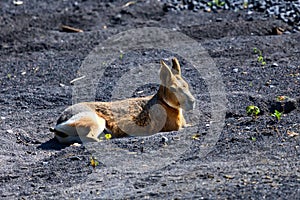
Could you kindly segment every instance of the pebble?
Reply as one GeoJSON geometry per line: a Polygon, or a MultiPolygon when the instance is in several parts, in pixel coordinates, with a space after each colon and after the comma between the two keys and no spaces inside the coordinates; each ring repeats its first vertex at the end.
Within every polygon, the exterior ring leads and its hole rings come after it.
{"type": "Polygon", "coordinates": [[[167,143],[168,142],[168,138],[164,136],[163,136],[161,141],[164,143],[167,143]]]}
{"type": "Polygon", "coordinates": [[[13,4],[17,6],[24,4],[23,3],[23,1],[13,1],[13,4]]]}
{"type": "Polygon", "coordinates": [[[277,86],[273,85],[269,85],[269,88],[275,88],[277,86]]]}
{"type": "Polygon", "coordinates": [[[72,144],[71,145],[71,146],[78,147],[80,147],[82,145],[78,143],[74,143],[72,144]]]}
{"type": "Polygon", "coordinates": [[[239,71],[238,68],[234,68],[233,71],[235,73],[237,73],[239,71]]]}

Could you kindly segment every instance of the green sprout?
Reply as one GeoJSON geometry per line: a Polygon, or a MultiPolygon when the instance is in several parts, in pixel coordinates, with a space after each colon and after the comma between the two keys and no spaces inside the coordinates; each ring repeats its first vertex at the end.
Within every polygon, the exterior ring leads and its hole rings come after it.
{"type": "Polygon", "coordinates": [[[112,138],[112,135],[108,133],[106,135],[105,133],[105,138],[108,140],[112,138]]]}
{"type": "Polygon", "coordinates": [[[207,2],[207,5],[211,7],[214,5],[218,6],[219,7],[223,7],[225,4],[225,2],[221,0],[212,0],[211,2],[207,2]]]}
{"type": "Polygon", "coordinates": [[[243,5],[244,9],[247,9],[248,7],[248,2],[246,1],[244,1],[243,5]]]}
{"type": "Polygon", "coordinates": [[[91,156],[90,159],[90,165],[94,168],[99,165],[99,161],[93,156],[91,156]]]}
{"type": "Polygon", "coordinates": [[[262,54],[262,51],[257,48],[253,48],[253,52],[256,54],[258,54],[257,60],[260,64],[261,62],[261,65],[266,65],[266,62],[262,54]]]}
{"type": "Polygon", "coordinates": [[[256,137],[251,137],[251,140],[254,142],[256,142],[257,138],[256,140],[256,137]]]}
{"type": "Polygon", "coordinates": [[[122,54],[124,53],[120,53],[119,59],[120,58],[122,60],[124,55],[122,54]]]}
{"type": "Polygon", "coordinates": [[[200,139],[200,135],[198,134],[194,134],[192,137],[193,140],[200,140],[199,137],[200,139]]]}
{"type": "Polygon", "coordinates": [[[275,110],[273,114],[271,114],[271,116],[276,117],[277,121],[281,121],[280,120],[282,116],[283,112],[279,112],[278,110],[275,110]]]}
{"type": "Polygon", "coordinates": [[[260,113],[260,109],[256,106],[252,105],[248,106],[247,105],[246,110],[247,114],[253,116],[253,118],[257,118],[258,114],[260,113]]]}
{"type": "Polygon", "coordinates": [[[106,140],[110,140],[112,137],[113,136],[109,133],[105,133],[103,134],[99,134],[101,135],[97,138],[101,141],[106,140]]]}

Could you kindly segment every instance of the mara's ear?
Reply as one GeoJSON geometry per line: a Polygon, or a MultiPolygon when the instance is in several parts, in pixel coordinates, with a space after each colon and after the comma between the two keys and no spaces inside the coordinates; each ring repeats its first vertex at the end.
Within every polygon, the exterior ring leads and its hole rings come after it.
{"type": "Polygon", "coordinates": [[[181,70],[179,62],[175,56],[172,60],[172,71],[174,75],[181,75],[181,70]]]}
{"type": "Polygon", "coordinates": [[[161,82],[163,86],[168,86],[168,82],[169,84],[171,80],[173,75],[170,69],[165,63],[162,59],[161,62],[160,76],[161,82]]]}

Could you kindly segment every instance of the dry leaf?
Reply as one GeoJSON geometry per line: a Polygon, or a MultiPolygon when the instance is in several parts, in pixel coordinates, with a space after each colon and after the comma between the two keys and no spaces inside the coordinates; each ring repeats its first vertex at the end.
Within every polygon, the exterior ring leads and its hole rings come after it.
{"type": "Polygon", "coordinates": [[[299,136],[299,133],[293,132],[295,131],[290,131],[288,130],[287,132],[288,136],[293,137],[299,136]]]}
{"type": "Polygon", "coordinates": [[[85,75],[74,79],[70,81],[70,84],[74,84],[73,83],[82,79],[86,77],[85,75]]]}
{"type": "Polygon", "coordinates": [[[130,1],[121,7],[123,7],[123,8],[127,7],[136,3],[135,1],[130,1]]]}
{"type": "Polygon", "coordinates": [[[61,27],[62,31],[69,32],[83,32],[83,30],[76,28],[65,25],[62,25],[61,27]]]}

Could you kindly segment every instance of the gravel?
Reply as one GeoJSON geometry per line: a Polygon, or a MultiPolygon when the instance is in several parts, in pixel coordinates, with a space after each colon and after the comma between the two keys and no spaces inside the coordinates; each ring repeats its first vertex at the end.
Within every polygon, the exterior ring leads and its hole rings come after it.
{"type": "Polygon", "coordinates": [[[191,10],[197,12],[201,11],[212,12],[218,12],[218,10],[231,10],[236,12],[242,10],[246,10],[250,15],[254,11],[260,12],[264,13],[267,17],[273,17],[282,20],[292,26],[298,31],[300,30],[300,0],[289,1],[279,0],[261,0],[257,1],[249,0],[159,0],[164,3],[164,10],[168,11],[172,11],[191,10]]]}

